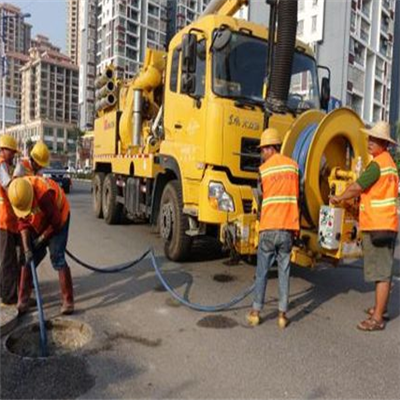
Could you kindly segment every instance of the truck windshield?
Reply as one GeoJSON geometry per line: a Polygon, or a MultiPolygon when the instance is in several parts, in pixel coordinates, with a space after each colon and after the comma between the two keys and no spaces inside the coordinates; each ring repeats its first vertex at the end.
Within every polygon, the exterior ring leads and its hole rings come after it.
{"type": "MultiPolygon", "coordinates": [[[[267,49],[268,45],[267,41],[241,33],[233,32],[230,42],[221,50],[214,49],[213,64],[213,92],[222,97],[226,97],[263,103],[263,84],[266,72],[267,49]]],[[[302,102],[302,107],[311,108],[320,108],[318,81],[315,61],[311,57],[296,51],[294,58],[291,83],[288,100],[288,107],[295,110],[302,102]]]]}

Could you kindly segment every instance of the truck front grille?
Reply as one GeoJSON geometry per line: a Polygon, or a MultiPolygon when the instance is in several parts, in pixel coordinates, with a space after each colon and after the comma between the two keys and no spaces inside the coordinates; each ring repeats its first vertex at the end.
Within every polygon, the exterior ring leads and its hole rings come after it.
{"type": "Polygon", "coordinates": [[[244,213],[246,213],[247,214],[252,212],[252,206],[253,200],[251,199],[243,199],[242,201],[244,213]]]}
{"type": "Polygon", "coordinates": [[[258,147],[260,143],[260,139],[248,138],[242,138],[241,142],[240,161],[240,170],[248,172],[258,172],[260,164],[260,152],[258,147]]]}

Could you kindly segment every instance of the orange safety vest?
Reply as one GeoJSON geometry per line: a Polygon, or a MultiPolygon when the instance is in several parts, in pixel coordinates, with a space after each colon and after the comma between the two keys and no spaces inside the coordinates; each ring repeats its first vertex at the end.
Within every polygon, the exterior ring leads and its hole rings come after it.
{"type": "Polygon", "coordinates": [[[292,230],[296,231],[300,229],[298,204],[299,192],[299,173],[297,163],[288,157],[280,154],[275,154],[259,168],[262,182],[263,198],[259,230],[292,230]]]}
{"type": "Polygon", "coordinates": [[[51,179],[49,179],[37,176],[26,177],[32,184],[34,191],[34,197],[32,205],[32,211],[29,217],[29,223],[38,234],[43,233],[47,227],[45,213],[40,209],[39,204],[40,199],[49,191],[54,191],[56,195],[56,202],[61,214],[61,222],[63,226],[66,222],[70,212],[70,207],[67,199],[62,189],[56,182],[51,179]]]}
{"type": "Polygon", "coordinates": [[[31,163],[29,159],[28,159],[25,158],[20,160],[20,164],[23,169],[23,176],[31,176],[35,175],[31,163]]]}
{"type": "Polygon", "coordinates": [[[397,211],[397,202],[399,179],[397,168],[390,154],[386,151],[372,160],[380,166],[380,177],[378,181],[361,194],[360,211],[360,231],[388,230],[398,232],[399,219],[397,211]]]}
{"type": "MultiPolygon", "coordinates": [[[[0,229],[12,232],[13,233],[18,233],[17,226],[17,218],[13,210],[8,198],[7,191],[0,184],[0,229]]],[[[5,163],[5,160],[0,156],[0,164],[5,163]]],[[[7,167],[8,170],[8,164],[7,167]]]]}

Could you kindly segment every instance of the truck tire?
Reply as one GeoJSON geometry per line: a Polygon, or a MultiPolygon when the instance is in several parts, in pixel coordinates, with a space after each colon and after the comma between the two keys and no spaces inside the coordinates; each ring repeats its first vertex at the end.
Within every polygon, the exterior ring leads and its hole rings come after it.
{"type": "Polygon", "coordinates": [[[102,196],[102,210],[104,219],[107,224],[112,225],[119,224],[123,209],[123,205],[117,202],[118,188],[116,183],[116,179],[115,175],[110,173],[105,177],[103,185],[102,196]]]}
{"type": "Polygon", "coordinates": [[[105,176],[105,174],[101,172],[98,172],[94,174],[92,181],[92,201],[93,209],[94,213],[97,218],[103,218],[102,203],[102,194],[103,184],[105,176]]]}
{"type": "Polygon", "coordinates": [[[159,229],[164,241],[164,251],[167,258],[173,261],[183,261],[187,259],[190,253],[192,241],[192,238],[185,233],[189,228],[189,222],[188,217],[183,212],[183,206],[181,184],[175,180],[170,182],[165,187],[161,199],[159,221],[159,229]]]}

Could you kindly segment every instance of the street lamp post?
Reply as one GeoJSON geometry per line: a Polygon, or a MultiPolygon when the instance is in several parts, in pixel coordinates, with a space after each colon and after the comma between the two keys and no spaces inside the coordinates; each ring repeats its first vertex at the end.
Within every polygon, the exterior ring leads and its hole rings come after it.
{"type": "Polygon", "coordinates": [[[6,35],[5,24],[6,20],[11,18],[20,19],[28,18],[31,16],[29,13],[14,15],[8,15],[4,14],[4,8],[3,10],[3,14],[1,17],[1,25],[0,29],[1,41],[1,70],[2,92],[2,131],[4,135],[6,127],[5,120],[5,113],[6,107],[5,103],[6,99],[6,86],[7,66],[6,43],[6,35]]]}

